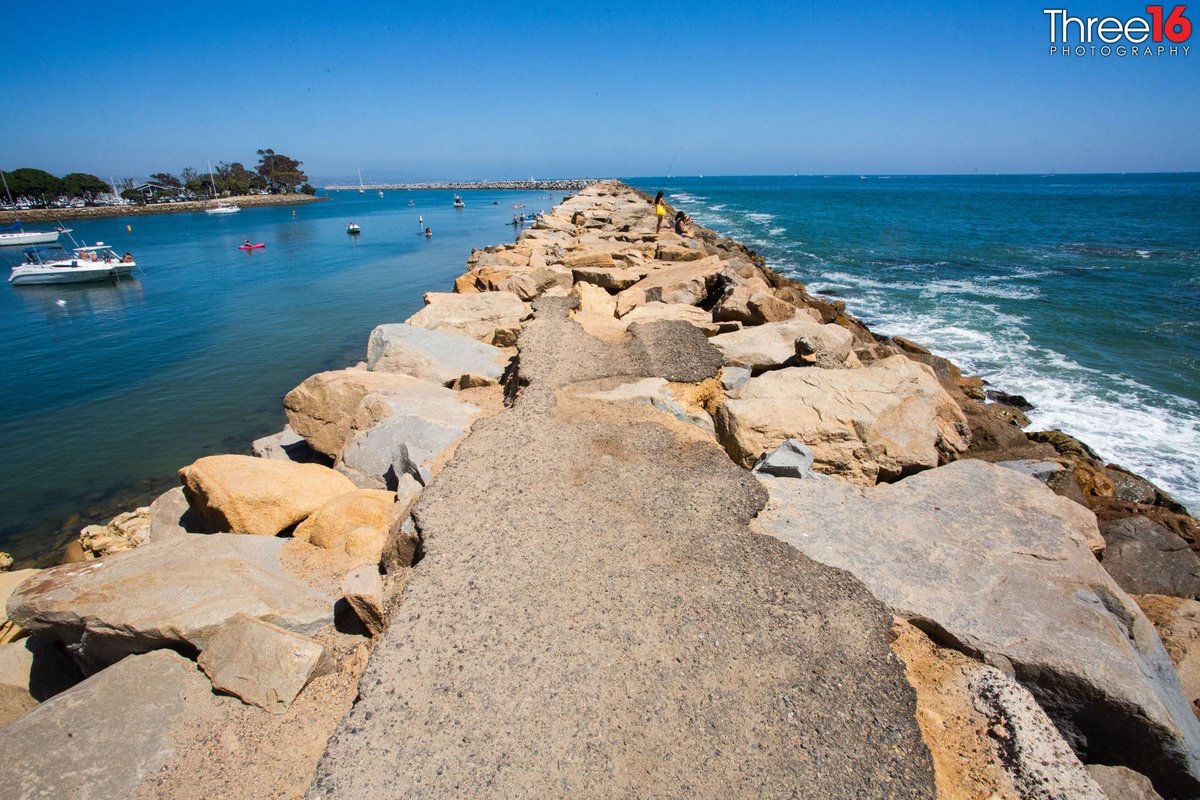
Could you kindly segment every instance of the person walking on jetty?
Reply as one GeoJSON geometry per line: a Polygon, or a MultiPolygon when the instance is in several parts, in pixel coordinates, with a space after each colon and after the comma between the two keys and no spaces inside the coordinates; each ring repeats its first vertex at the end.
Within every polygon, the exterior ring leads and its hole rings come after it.
{"type": "Polygon", "coordinates": [[[655,213],[657,218],[656,234],[660,231],[667,214],[667,207],[663,198],[664,192],[660,190],[654,200],[655,213]]]}

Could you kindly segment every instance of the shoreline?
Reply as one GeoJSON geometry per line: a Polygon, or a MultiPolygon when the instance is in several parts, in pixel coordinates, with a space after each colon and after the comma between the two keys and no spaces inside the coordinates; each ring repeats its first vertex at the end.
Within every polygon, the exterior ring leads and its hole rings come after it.
{"type": "MultiPolygon", "coordinates": [[[[121,206],[96,206],[81,208],[53,209],[33,209],[26,211],[0,211],[0,224],[10,224],[18,220],[22,222],[53,222],[65,220],[93,219],[192,212],[202,211],[213,203],[209,199],[174,203],[121,206]]],[[[229,202],[244,207],[303,205],[327,200],[327,197],[304,195],[251,195],[223,198],[221,202],[229,202]]]]}

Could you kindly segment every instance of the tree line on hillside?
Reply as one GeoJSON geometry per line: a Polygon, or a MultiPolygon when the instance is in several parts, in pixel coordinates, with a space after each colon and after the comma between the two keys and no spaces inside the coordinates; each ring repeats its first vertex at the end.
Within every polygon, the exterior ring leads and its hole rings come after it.
{"type": "MultiPolygon", "coordinates": [[[[252,192],[269,193],[315,192],[301,168],[303,163],[271,149],[257,150],[259,161],[253,172],[238,162],[220,162],[213,170],[213,177],[190,166],[182,168],[178,176],[168,172],[159,172],[149,175],[149,187],[141,189],[131,180],[125,181],[120,197],[138,203],[248,194],[252,192]]],[[[19,204],[36,207],[102,203],[113,197],[114,186],[94,175],[83,173],[73,173],[57,177],[43,170],[29,167],[2,172],[12,198],[19,204]]]]}

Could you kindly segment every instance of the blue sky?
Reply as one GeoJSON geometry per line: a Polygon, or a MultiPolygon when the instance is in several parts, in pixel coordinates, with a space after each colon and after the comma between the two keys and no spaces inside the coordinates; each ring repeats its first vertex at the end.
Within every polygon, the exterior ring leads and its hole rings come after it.
{"type": "MultiPolygon", "coordinates": [[[[6,111],[0,166],[135,176],[223,159],[254,163],[254,150],[267,146],[301,159],[312,177],[346,177],[361,167],[367,180],[639,175],[678,174],[1200,171],[1200,32],[1187,58],[1050,58],[1045,2],[971,3],[542,3],[460,1],[445,3],[130,4],[102,3],[11,4],[5,9],[6,49],[0,69],[6,111]]],[[[1072,15],[1144,16],[1145,2],[1062,2],[1072,15]]]]}

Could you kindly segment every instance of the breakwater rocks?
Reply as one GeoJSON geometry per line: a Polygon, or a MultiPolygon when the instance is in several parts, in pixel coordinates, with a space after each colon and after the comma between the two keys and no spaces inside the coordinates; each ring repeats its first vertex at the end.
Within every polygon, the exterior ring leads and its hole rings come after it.
{"type": "Polygon", "coordinates": [[[363,188],[370,191],[387,190],[517,190],[544,191],[574,191],[581,190],[595,183],[595,179],[548,179],[546,180],[521,180],[401,183],[375,183],[362,186],[351,184],[337,184],[324,187],[327,191],[356,191],[363,188]]]}
{"type": "MultiPolygon", "coordinates": [[[[34,209],[17,212],[0,210],[0,224],[9,224],[19,219],[23,222],[51,222],[63,220],[103,218],[203,211],[213,203],[206,200],[144,205],[114,206],[96,206],[80,208],[52,209],[34,209]]],[[[226,198],[222,201],[244,207],[284,205],[301,205],[328,199],[302,194],[281,195],[254,195],[226,198]]]]}
{"type": "Polygon", "coordinates": [[[8,619],[0,629],[1,757],[19,765],[5,787],[11,796],[256,797],[719,796],[1013,798],[1193,797],[1200,794],[1198,523],[1166,494],[1057,431],[1027,433],[1018,407],[985,400],[984,383],[907,339],[879,337],[835,304],[766,268],[754,252],[702,229],[692,238],[657,232],[649,198],[616,182],[600,182],[567,200],[508,245],[474,251],[452,292],[430,293],[420,313],[376,327],[357,366],[310,376],[283,399],[289,427],[254,444],[253,455],[209,455],[180,470],[180,485],[148,506],[83,531],[78,563],[0,575],[8,619]],[[111,748],[113,731],[137,746],[111,748]]]}

